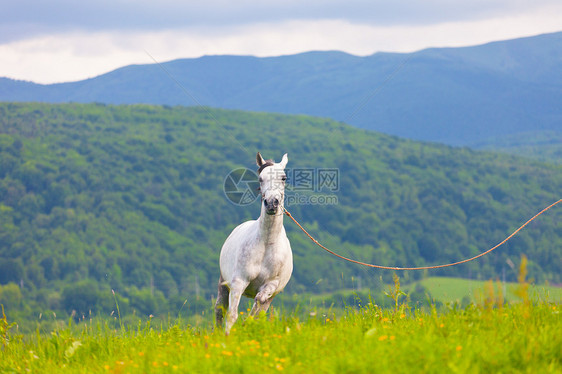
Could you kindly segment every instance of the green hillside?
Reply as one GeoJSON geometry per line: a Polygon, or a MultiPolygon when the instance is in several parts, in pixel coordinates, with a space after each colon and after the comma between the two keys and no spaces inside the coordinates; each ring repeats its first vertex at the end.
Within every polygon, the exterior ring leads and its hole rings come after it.
{"type": "MultiPolygon", "coordinates": [[[[471,256],[497,243],[543,207],[559,199],[562,188],[562,166],[545,164],[509,156],[404,140],[358,129],[325,119],[197,108],[148,106],[108,106],[97,104],[26,104],[0,103],[0,300],[11,314],[36,315],[50,311],[81,314],[110,312],[116,306],[110,289],[116,290],[122,313],[151,314],[176,313],[188,298],[184,311],[193,312],[209,308],[218,280],[218,255],[224,239],[237,224],[259,215],[259,203],[241,207],[228,202],[222,188],[229,171],[245,166],[254,169],[255,151],[278,160],[285,151],[289,154],[289,168],[303,170],[323,168],[339,170],[338,189],[315,192],[289,190],[289,196],[336,196],[337,204],[293,204],[287,208],[324,244],[356,259],[388,265],[411,266],[442,263],[471,256]]],[[[516,263],[522,253],[528,255],[530,276],[539,282],[561,283],[562,243],[562,222],[558,208],[541,217],[502,248],[476,262],[429,274],[444,276],[462,276],[479,279],[496,278],[510,258],[516,263]]],[[[316,247],[287,219],[285,225],[294,251],[295,271],[286,293],[317,293],[355,287],[378,287],[381,277],[390,282],[391,272],[369,270],[331,257],[316,247]]],[[[419,271],[402,275],[404,280],[421,278],[419,271]]],[[[516,272],[506,269],[507,280],[515,279],[516,272]]]]}

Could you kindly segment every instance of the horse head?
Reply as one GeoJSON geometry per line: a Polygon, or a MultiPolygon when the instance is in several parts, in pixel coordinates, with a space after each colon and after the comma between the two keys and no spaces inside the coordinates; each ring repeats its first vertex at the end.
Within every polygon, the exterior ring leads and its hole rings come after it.
{"type": "Polygon", "coordinates": [[[288,161],[287,153],[283,155],[281,162],[277,163],[272,160],[264,160],[260,153],[258,152],[256,157],[256,161],[259,168],[258,171],[261,195],[265,211],[268,215],[273,215],[277,214],[280,206],[283,207],[285,184],[287,178],[284,170],[288,161]]]}

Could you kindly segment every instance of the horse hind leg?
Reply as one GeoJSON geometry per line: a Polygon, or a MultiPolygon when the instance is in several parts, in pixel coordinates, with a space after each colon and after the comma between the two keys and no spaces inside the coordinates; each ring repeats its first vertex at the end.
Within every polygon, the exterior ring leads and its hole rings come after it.
{"type": "Polygon", "coordinates": [[[229,288],[224,284],[224,280],[221,275],[218,284],[218,293],[216,302],[215,307],[215,321],[217,326],[221,327],[223,324],[224,317],[228,309],[229,303],[229,288]]]}

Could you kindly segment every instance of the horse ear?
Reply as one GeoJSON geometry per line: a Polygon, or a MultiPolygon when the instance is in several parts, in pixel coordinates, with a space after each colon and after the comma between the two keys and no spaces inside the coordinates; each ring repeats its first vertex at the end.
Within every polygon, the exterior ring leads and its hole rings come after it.
{"type": "Polygon", "coordinates": [[[287,153],[285,153],[282,158],[281,162],[280,163],[283,168],[285,168],[287,164],[288,160],[288,158],[287,153]]]}
{"type": "Polygon", "coordinates": [[[265,161],[261,155],[260,152],[258,152],[256,158],[256,162],[258,167],[261,167],[264,163],[265,165],[265,161]]]}

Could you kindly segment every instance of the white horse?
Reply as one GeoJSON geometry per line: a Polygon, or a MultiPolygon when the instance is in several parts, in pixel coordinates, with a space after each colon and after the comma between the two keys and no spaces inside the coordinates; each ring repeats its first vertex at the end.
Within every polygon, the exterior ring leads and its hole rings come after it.
{"type": "Polygon", "coordinates": [[[250,315],[254,316],[261,311],[267,311],[274,297],[284,289],[291,276],[293,268],[291,247],[283,225],[283,219],[284,211],[283,207],[286,176],[284,170],[288,161],[286,153],[279,164],[271,160],[264,160],[258,151],[257,160],[260,188],[262,201],[260,217],[256,220],[247,221],[236,227],[228,237],[223,245],[220,256],[220,276],[215,311],[216,322],[217,326],[222,326],[224,313],[227,310],[225,331],[228,335],[238,316],[238,307],[242,295],[255,299],[250,315]]]}

